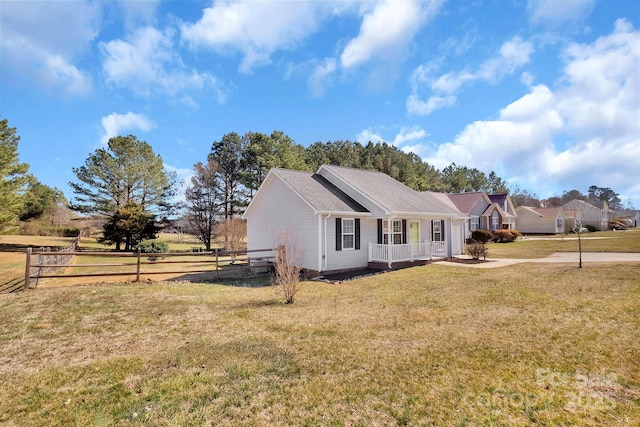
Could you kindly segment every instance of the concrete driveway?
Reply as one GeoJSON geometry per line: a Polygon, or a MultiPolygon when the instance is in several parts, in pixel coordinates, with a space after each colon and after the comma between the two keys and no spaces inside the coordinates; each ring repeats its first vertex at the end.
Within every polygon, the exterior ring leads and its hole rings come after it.
{"type": "MultiPolygon", "coordinates": [[[[503,259],[487,258],[487,262],[474,264],[461,262],[449,261],[441,261],[437,264],[460,267],[477,268],[494,268],[523,263],[573,263],[577,264],[579,261],[579,252],[557,252],[545,258],[527,259],[503,259]]],[[[630,262],[640,263],[640,253],[625,253],[603,252],[582,252],[582,259],[583,263],[607,263],[630,262]]],[[[459,259],[468,261],[469,257],[464,256],[460,256],[459,259]]]]}

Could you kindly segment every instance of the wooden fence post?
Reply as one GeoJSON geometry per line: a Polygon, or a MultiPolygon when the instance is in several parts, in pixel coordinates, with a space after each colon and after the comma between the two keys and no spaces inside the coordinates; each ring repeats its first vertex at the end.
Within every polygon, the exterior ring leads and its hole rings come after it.
{"type": "Polygon", "coordinates": [[[140,282],[140,275],[141,257],[141,251],[140,247],[138,247],[137,254],[137,259],[136,278],[136,282],[140,282]]]}
{"type": "Polygon", "coordinates": [[[25,281],[24,290],[29,289],[30,285],[30,272],[31,260],[32,248],[27,248],[26,253],[25,277],[25,281]]]}

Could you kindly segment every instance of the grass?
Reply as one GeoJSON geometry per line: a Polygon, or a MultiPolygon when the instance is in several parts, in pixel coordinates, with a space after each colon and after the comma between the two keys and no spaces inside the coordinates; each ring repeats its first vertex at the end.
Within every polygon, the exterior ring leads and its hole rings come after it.
{"type": "Polygon", "coordinates": [[[493,270],[428,265],[365,278],[342,285],[303,282],[295,304],[286,306],[273,289],[182,283],[122,284],[52,288],[0,296],[0,359],[0,425],[346,425],[634,425],[640,417],[640,264],[589,265],[581,270],[573,266],[524,264],[493,270]]]}
{"type": "MultiPolygon", "coordinates": [[[[573,234],[562,236],[538,237],[522,238],[510,243],[488,243],[488,257],[495,258],[530,259],[546,257],[556,252],[578,252],[578,246],[577,236],[573,234]]],[[[640,252],[640,229],[631,229],[623,232],[615,231],[587,233],[582,234],[582,247],[584,252],[640,252]]]]}

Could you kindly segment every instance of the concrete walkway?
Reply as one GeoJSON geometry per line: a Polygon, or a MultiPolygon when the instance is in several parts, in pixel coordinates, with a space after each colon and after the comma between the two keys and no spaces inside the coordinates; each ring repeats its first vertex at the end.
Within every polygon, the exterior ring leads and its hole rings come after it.
{"type": "MultiPolygon", "coordinates": [[[[457,267],[478,268],[495,268],[522,263],[573,263],[578,264],[579,260],[579,252],[557,252],[545,258],[525,259],[503,259],[487,258],[487,262],[474,264],[461,262],[449,261],[443,261],[437,262],[437,264],[457,267]]],[[[603,252],[582,252],[582,259],[583,263],[606,263],[629,262],[635,262],[640,263],[640,253],[625,253],[603,252]]],[[[470,258],[465,256],[457,257],[467,261],[470,258]]]]}

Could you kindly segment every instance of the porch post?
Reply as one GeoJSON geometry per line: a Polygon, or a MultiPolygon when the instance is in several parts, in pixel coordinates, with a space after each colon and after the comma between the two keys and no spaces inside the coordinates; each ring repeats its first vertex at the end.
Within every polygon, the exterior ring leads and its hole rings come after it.
{"type": "Polygon", "coordinates": [[[388,227],[387,234],[388,240],[387,246],[388,260],[388,267],[391,268],[392,264],[392,222],[390,217],[388,217],[387,220],[388,227]]]}

